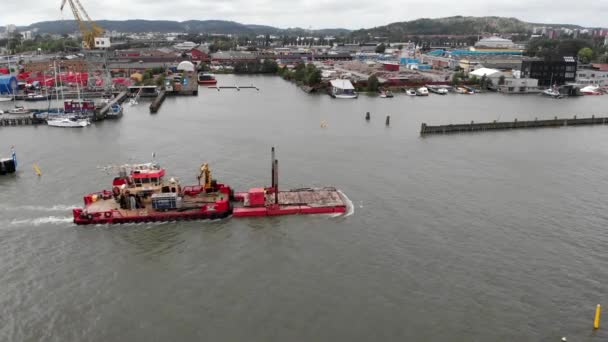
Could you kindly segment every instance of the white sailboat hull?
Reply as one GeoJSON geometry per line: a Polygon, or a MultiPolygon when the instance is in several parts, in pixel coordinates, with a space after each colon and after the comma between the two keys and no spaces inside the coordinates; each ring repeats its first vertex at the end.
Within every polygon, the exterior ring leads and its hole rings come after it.
{"type": "Polygon", "coordinates": [[[68,119],[53,119],[47,121],[48,126],[57,127],[72,128],[76,128],[85,127],[89,125],[91,125],[90,124],[89,120],[83,119],[74,120],[68,119]]]}

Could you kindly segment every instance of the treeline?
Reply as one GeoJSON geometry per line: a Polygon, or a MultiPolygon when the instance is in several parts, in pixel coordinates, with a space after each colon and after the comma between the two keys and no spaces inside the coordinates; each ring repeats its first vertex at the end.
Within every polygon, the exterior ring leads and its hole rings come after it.
{"type": "Polygon", "coordinates": [[[597,62],[608,62],[607,48],[603,45],[603,41],[588,39],[559,39],[535,38],[530,41],[525,52],[528,56],[538,57],[546,59],[555,58],[566,56],[579,57],[582,63],[597,62]]]}
{"type": "Polygon", "coordinates": [[[55,39],[47,35],[43,36],[37,35],[31,40],[24,40],[20,34],[16,34],[10,38],[0,40],[0,46],[4,46],[13,53],[20,53],[40,50],[44,52],[49,52],[78,51],[81,47],[81,42],[78,40],[66,37],[55,39]]]}
{"type": "Polygon", "coordinates": [[[274,60],[270,59],[266,59],[262,62],[256,59],[249,62],[239,62],[234,65],[234,74],[276,74],[279,70],[278,64],[274,60]]]}
{"type": "Polygon", "coordinates": [[[307,64],[300,62],[291,70],[285,66],[278,70],[278,74],[286,80],[293,80],[299,84],[303,84],[309,86],[315,86],[320,83],[322,78],[320,70],[316,68],[314,64],[307,64]]]}

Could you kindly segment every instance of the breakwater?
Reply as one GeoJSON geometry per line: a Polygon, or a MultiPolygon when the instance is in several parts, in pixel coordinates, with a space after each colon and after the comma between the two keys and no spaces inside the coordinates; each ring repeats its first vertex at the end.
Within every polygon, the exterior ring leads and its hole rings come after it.
{"type": "Polygon", "coordinates": [[[464,124],[428,125],[422,122],[420,133],[421,135],[434,134],[465,133],[463,132],[479,132],[501,130],[540,128],[561,127],[570,126],[593,125],[606,125],[608,122],[608,117],[597,117],[594,115],[587,118],[577,118],[577,115],[570,118],[561,118],[555,117],[552,119],[537,119],[520,121],[516,119],[512,121],[498,121],[479,123],[472,122],[464,124]]]}

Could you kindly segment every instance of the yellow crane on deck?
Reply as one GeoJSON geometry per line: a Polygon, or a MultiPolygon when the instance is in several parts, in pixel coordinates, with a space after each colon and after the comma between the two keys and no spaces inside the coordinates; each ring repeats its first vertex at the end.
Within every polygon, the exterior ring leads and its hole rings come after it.
{"type": "Polygon", "coordinates": [[[197,178],[199,182],[199,186],[203,186],[204,190],[209,190],[213,188],[211,171],[207,163],[204,163],[201,167],[200,169],[200,173],[197,177],[197,178]],[[203,180],[202,185],[201,183],[201,179],[203,180]]]}
{"type": "Polygon", "coordinates": [[[86,49],[93,49],[95,46],[95,38],[102,36],[105,31],[93,21],[88,14],[79,0],[62,0],[60,8],[62,12],[66,3],[69,3],[71,9],[73,13],[75,19],[78,24],[83,40],[83,47],[86,49]],[[88,22],[83,21],[83,16],[85,17],[88,22]]]}

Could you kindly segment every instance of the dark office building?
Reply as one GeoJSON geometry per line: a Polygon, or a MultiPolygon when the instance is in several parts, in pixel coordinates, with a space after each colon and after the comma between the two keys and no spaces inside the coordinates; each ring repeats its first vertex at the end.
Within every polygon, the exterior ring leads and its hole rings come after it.
{"type": "Polygon", "coordinates": [[[575,82],[577,66],[577,60],[573,57],[566,56],[568,57],[563,57],[541,60],[524,60],[522,63],[522,78],[529,78],[538,79],[538,85],[548,87],[552,85],[562,85],[568,82],[575,82]]]}

